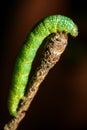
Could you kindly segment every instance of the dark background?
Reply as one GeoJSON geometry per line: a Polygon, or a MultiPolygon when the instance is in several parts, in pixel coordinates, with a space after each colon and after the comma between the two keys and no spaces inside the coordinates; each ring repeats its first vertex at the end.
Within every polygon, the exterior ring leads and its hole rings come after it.
{"type": "MultiPolygon", "coordinates": [[[[86,1],[66,0],[67,1],[59,0],[42,0],[44,1],[38,0],[1,0],[0,3],[0,60],[1,58],[0,67],[0,129],[3,130],[4,123],[7,123],[10,118],[7,107],[7,100],[11,77],[12,72],[16,56],[25,39],[27,34],[30,30],[39,20],[45,16],[53,14],[60,14],[65,15],[71,18],[77,25],[79,29],[79,34],[77,38],[73,38],[69,35],[68,45],[60,60],[50,72],[44,81],[41,85],[39,90],[33,101],[29,110],[26,116],[19,126],[18,130],[22,130],[47,129],[54,129],[67,128],[80,129],[87,128],[87,35],[87,12],[86,1]]],[[[34,67],[37,66],[35,62],[34,67]]]]}

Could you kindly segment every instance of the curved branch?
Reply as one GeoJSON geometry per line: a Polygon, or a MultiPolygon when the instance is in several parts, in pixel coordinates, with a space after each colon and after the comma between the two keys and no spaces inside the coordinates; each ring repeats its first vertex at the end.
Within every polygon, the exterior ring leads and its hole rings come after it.
{"type": "Polygon", "coordinates": [[[25,97],[21,103],[19,110],[18,108],[17,116],[13,118],[4,126],[4,130],[16,130],[19,124],[25,116],[26,115],[26,111],[29,109],[30,105],[36,94],[38,90],[40,85],[48,73],[51,68],[59,61],[61,55],[64,51],[67,45],[67,39],[68,39],[66,34],[64,33],[55,33],[57,34],[52,34],[47,38],[43,53],[42,52],[42,57],[39,65],[28,86],[28,89],[26,94],[25,97]]]}

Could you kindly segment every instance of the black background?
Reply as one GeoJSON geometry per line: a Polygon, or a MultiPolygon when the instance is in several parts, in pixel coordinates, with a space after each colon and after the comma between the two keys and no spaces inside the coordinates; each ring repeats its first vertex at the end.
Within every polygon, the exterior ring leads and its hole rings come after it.
{"type": "MultiPolygon", "coordinates": [[[[47,129],[54,129],[67,128],[80,129],[87,128],[87,35],[87,12],[86,1],[70,0],[63,1],[59,0],[46,0],[42,1],[38,0],[1,0],[0,3],[0,60],[1,58],[0,67],[0,129],[3,130],[4,123],[7,123],[10,118],[7,107],[7,100],[11,77],[12,72],[16,56],[25,39],[27,34],[34,25],[38,21],[42,18],[47,15],[56,14],[60,14],[65,15],[73,19],[77,25],[79,29],[79,34],[77,38],[72,38],[69,34],[69,43],[66,49],[59,62],[49,73],[45,80],[41,85],[39,90],[33,101],[29,110],[26,116],[19,126],[18,130],[22,130],[47,129]]],[[[38,62],[34,62],[34,68],[38,62]]],[[[34,71],[32,69],[32,74],[34,71]]]]}

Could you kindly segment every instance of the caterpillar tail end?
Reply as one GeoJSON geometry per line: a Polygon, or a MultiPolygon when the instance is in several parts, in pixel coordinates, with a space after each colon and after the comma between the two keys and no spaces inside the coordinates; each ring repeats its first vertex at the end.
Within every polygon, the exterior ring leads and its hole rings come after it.
{"type": "Polygon", "coordinates": [[[13,109],[8,109],[10,116],[15,117],[17,117],[17,110],[16,109],[12,110],[13,109]]]}
{"type": "Polygon", "coordinates": [[[12,111],[14,112],[10,112],[10,115],[13,117],[17,117],[17,111],[12,111]]]}
{"type": "Polygon", "coordinates": [[[8,100],[8,104],[6,105],[8,105],[8,109],[10,116],[15,117],[17,117],[17,109],[18,107],[16,103],[16,105],[11,103],[13,102],[10,100],[8,100]]]}

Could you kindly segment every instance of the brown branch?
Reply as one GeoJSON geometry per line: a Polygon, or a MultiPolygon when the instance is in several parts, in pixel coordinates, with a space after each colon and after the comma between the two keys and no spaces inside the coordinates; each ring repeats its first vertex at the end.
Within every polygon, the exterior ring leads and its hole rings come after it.
{"type": "Polygon", "coordinates": [[[30,106],[31,103],[38,90],[41,83],[44,79],[48,73],[51,68],[57,63],[55,62],[58,62],[61,55],[64,51],[67,45],[67,39],[68,39],[66,34],[64,33],[56,33],[51,35],[47,38],[43,53],[42,52],[42,57],[40,63],[40,64],[37,69],[30,82],[28,86],[27,92],[24,99],[21,104],[19,109],[17,113],[17,117],[12,118],[9,122],[5,125],[4,130],[16,130],[19,124],[26,114],[26,112],[30,106]]]}

